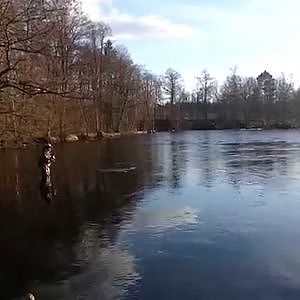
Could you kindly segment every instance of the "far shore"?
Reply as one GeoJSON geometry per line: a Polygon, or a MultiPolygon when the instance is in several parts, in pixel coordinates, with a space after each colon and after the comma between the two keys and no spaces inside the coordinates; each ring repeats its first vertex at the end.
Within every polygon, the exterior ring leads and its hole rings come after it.
{"type": "Polygon", "coordinates": [[[0,140],[0,150],[13,149],[25,149],[41,145],[48,140],[53,144],[68,144],[78,142],[89,142],[126,137],[131,136],[151,134],[158,132],[168,132],[173,133],[187,131],[219,131],[233,130],[240,131],[258,131],[281,130],[296,130],[300,128],[291,128],[269,127],[255,127],[251,128],[213,128],[191,129],[165,130],[157,131],[153,130],[149,131],[135,131],[125,132],[109,133],[101,132],[100,136],[95,133],[83,134],[68,134],[62,142],[59,137],[50,137],[49,139],[44,137],[39,137],[33,138],[29,140],[23,141],[10,141],[0,140]]]}

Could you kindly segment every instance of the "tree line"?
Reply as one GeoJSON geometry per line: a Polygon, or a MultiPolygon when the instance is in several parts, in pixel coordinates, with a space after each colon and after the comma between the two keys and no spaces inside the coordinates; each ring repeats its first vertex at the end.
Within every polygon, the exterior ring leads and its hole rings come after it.
{"type": "Polygon", "coordinates": [[[0,142],[12,141],[22,143],[44,136],[54,136],[63,142],[68,134],[75,133],[85,138],[92,134],[97,137],[101,137],[103,132],[126,132],[140,130],[151,130],[160,126],[155,120],[167,120],[172,128],[185,128],[183,123],[199,124],[195,128],[209,127],[225,128],[258,126],[269,127],[297,127],[300,123],[300,92],[295,90],[292,82],[283,77],[275,78],[266,71],[256,78],[246,78],[239,75],[234,69],[222,86],[218,87],[216,80],[204,69],[196,79],[197,87],[193,92],[185,92],[181,75],[169,68],[164,75],[158,76],[148,71],[143,67],[133,62],[126,48],[115,43],[111,40],[112,33],[109,25],[101,22],[93,22],[86,17],[81,10],[80,3],[75,0],[0,0],[0,142]]]}
{"type": "Polygon", "coordinates": [[[286,128],[299,127],[300,123],[300,91],[295,89],[292,80],[287,80],[283,73],[279,78],[275,78],[267,71],[262,72],[257,78],[251,77],[243,77],[237,74],[237,69],[233,68],[223,84],[219,88],[216,80],[211,76],[207,70],[203,70],[195,79],[196,83],[196,89],[188,94],[183,87],[181,74],[172,69],[168,69],[165,74],[164,79],[164,94],[168,101],[165,105],[165,109],[161,111],[161,117],[168,117],[171,126],[176,128],[181,126],[188,121],[194,121],[189,125],[198,128],[249,128],[253,127],[274,128],[286,128]]]}
{"type": "Polygon", "coordinates": [[[129,131],[152,126],[154,106],[161,93],[161,82],[159,78],[133,62],[125,48],[114,44],[110,39],[111,31],[109,26],[101,22],[92,22],[82,13],[79,1],[70,0],[0,0],[0,140],[5,141],[11,140],[24,142],[39,136],[54,136],[63,141],[69,133],[80,133],[83,137],[93,132],[100,136],[102,131],[111,132],[129,131]]]}

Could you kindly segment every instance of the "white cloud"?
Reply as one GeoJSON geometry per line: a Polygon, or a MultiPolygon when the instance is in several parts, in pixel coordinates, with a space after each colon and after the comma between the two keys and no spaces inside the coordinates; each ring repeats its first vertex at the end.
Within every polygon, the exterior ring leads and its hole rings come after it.
{"type": "Polygon", "coordinates": [[[83,0],[81,1],[82,5],[82,8],[85,14],[86,14],[94,21],[100,21],[105,12],[106,9],[109,9],[109,11],[112,7],[112,1],[114,0],[83,0]]]}
{"type": "Polygon", "coordinates": [[[123,39],[127,37],[135,38],[142,37],[170,38],[184,38],[193,36],[197,34],[197,31],[193,28],[183,24],[177,24],[167,19],[157,15],[150,15],[137,18],[127,15],[120,15],[119,17],[106,19],[109,24],[111,24],[112,29],[115,34],[117,38],[123,39]]]}
{"type": "Polygon", "coordinates": [[[283,72],[289,77],[292,73],[296,87],[300,85],[300,60],[299,56],[300,48],[300,40],[296,38],[300,29],[300,24],[298,20],[298,12],[300,9],[300,2],[291,0],[288,5],[284,2],[280,0],[270,2],[269,0],[259,1],[255,0],[251,0],[238,7],[230,8],[208,5],[187,6],[179,8],[184,16],[192,22],[200,24],[205,29],[202,35],[202,40],[197,48],[196,43],[193,47],[198,49],[197,54],[191,55],[196,63],[192,64],[181,65],[178,69],[183,75],[188,90],[194,89],[195,81],[195,77],[202,69],[207,68],[211,74],[219,81],[219,86],[224,81],[229,74],[232,67],[236,65],[238,68],[237,72],[243,76],[258,76],[261,71],[267,70],[277,77],[283,72]]]}
{"type": "Polygon", "coordinates": [[[230,72],[230,68],[236,65],[238,66],[238,73],[244,76],[256,76],[266,69],[275,76],[279,75],[283,72],[288,76],[293,74],[296,87],[300,85],[300,60],[299,56],[300,48],[300,39],[297,37],[300,30],[299,14],[300,6],[300,2],[296,0],[290,0],[288,3],[283,0],[247,0],[241,2],[233,7],[219,5],[211,3],[207,4],[185,5],[179,5],[174,11],[181,11],[181,17],[206,29],[202,32],[202,50],[198,52],[196,65],[180,67],[188,87],[193,87],[195,75],[205,67],[222,83],[222,82],[230,72]],[[198,69],[194,69],[198,64],[198,69]]]}
{"type": "Polygon", "coordinates": [[[300,29],[299,15],[300,7],[300,0],[289,0],[287,4],[286,0],[251,0],[235,1],[222,6],[215,1],[204,4],[196,4],[192,5],[187,1],[162,2],[154,0],[148,3],[153,12],[159,8],[159,15],[155,14],[143,16],[135,16],[131,14],[126,14],[116,8],[112,0],[83,0],[88,4],[86,10],[93,19],[104,20],[111,25],[116,39],[120,39],[126,45],[131,45],[130,52],[139,59],[136,63],[145,64],[155,72],[162,72],[163,68],[171,67],[182,73],[187,87],[190,91],[194,84],[194,78],[204,67],[221,83],[230,72],[230,68],[237,65],[239,74],[246,76],[256,76],[266,69],[275,76],[283,72],[288,76],[293,73],[296,86],[300,85],[300,40],[298,36],[300,29]],[[128,39],[144,39],[158,38],[162,41],[159,48],[156,42],[147,50],[139,40],[135,43],[131,41],[127,42],[128,39]],[[185,43],[180,39],[184,39],[185,43]]]}
{"type": "Polygon", "coordinates": [[[113,6],[112,0],[83,0],[82,5],[84,11],[92,20],[99,21],[103,21],[107,23],[111,26],[115,39],[132,39],[149,37],[162,38],[185,38],[195,36],[199,31],[192,27],[184,24],[174,23],[170,19],[157,15],[134,16],[129,14],[123,13],[113,6]]]}

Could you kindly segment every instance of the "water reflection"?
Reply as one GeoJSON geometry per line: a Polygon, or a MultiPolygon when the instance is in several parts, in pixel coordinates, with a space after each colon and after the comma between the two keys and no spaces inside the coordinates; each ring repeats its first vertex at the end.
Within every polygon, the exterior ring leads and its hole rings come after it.
{"type": "Polygon", "coordinates": [[[38,148],[20,152],[12,151],[0,152],[0,245],[0,288],[0,296],[4,299],[18,298],[31,291],[43,299],[154,299],[159,295],[161,299],[197,299],[199,295],[206,299],[269,299],[280,296],[283,288],[287,293],[287,297],[292,294],[291,286],[298,290],[299,267],[299,255],[295,252],[300,246],[300,240],[297,230],[300,225],[299,181],[300,177],[300,131],[273,131],[256,133],[232,131],[185,132],[176,134],[161,134],[92,143],[59,145],[55,147],[57,162],[54,166],[50,184],[43,182],[46,186],[57,189],[55,199],[50,206],[40,199],[39,170],[36,162],[40,152],[38,148]],[[134,168],[134,172],[101,172],[105,170],[121,169],[126,167],[134,168]]]}
{"type": "Polygon", "coordinates": [[[221,152],[226,162],[225,168],[228,170],[227,173],[230,178],[230,180],[233,184],[238,185],[247,183],[260,181],[265,183],[273,177],[277,176],[279,171],[281,175],[287,174],[289,168],[293,162],[293,160],[299,149],[299,145],[290,145],[284,142],[280,143],[276,142],[275,143],[253,142],[249,142],[241,144],[223,144],[221,152]]]}
{"type": "MultiPolygon", "coordinates": [[[[21,165],[12,165],[7,162],[7,158],[11,159],[9,152],[2,153],[4,167],[1,171],[0,177],[2,197],[0,203],[1,246],[0,253],[0,285],[7,289],[0,289],[0,295],[5,298],[10,298],[23,295],[28,289],[39,295],[43,295],[43,299],[51,299],[53,293],[62,299],[74,299],[75,292],[69,294],[65,288],[57,288],[57,284],[65,281],[70,284],[82,277],[83,282],[92,279],[95,272],[95,277],[91,285],[98,285],[97,292],[108,293],[106,299],[110,299],[109,290],[112,283],[116,285],[115,289],[120,293],[124,290],[115,278],[128,284],[128,278],[132,275],[135,279],[137,275],[133,267],[134,257],[126,250],[120,249],[115,245],[120,225],[134,211],[135,203],[140,196],[139,191],[143,185],[147,184],[152,165],[139,160],[136,154],[141,146],[134,144],[138,142],[134,140],[127,145],[133,145],[135,149],[124,153],[120,152],[114,155],[112,161],[106,161],[107,152],[111,152],[111,141],[100,144],[84,144],[75,146],[80,148],[81,156],[74,145],[57,146],[55,150],[57,157],[52,176],[57,190],[56,200],[50,207],[38,200],[40,196],[38,182],[40,177],[37,162],[39,149],[23,152],[12,152],[25,164],[21,165]],[[109,189],[104,191],[100,183],[101,179],[97,168],[104,167],[114,167],[117,161],[124,161],[138,166],[136,176],[126,176],[115,174],[107,174],[106,180],[110,184],[109,189]],[[101,270],[100,266],[104,261],[107,266],[106,275],[101,270]],[[78,253],[92,253],[95,249],[94,258],[90,256],[84,257],[78,253]],[[118,264],[124,270],[116,270],[118,264]],[[112,266],[116,274],[110,274],[112,266]],[[21,205],[17,204],[18,198],[22,200],[21,205]],[[53,286],[48,286],[49,282],[53,282],[53,286]],[[14,191],[18,186],[18,194],[14,191]],[[107,276],[112,278],[107,282],[107,276]],[[18,174],[17,181],[14,174],[18,174]],[[96,227],[89,225],[96,223],[96,227]],[[113,260],[117,260],[114,267],[113,260]],[[106,290],[100,287],[106,286],[106,290]],[[99,272],[99,279],[96,278],[99,272]],[[90,271],[85,270],[90,267],[90,271]]],[[[87,291],[78,291],[78,295],[87,291]]],[[[116,296],[117,292],[112,293],[116,296]]]]}
{"type": "Polygon", "coordinates": [[[132,230],[136,228],[146,230],[150,230],[158,232],[161,232],[169,229],[173,229],[177,227],[188,225],[194,225],[199,223],[200,219],[199,211],[191,207],[187,206],[179,207],[169,208],[165,208],[158,210],[156,208],[141,210],[139,215],[135,217],[130,225],[132,230]]]}
{"type": "Polygon", "coordinates": [[[135,257],[126,249],[113,245],[106,236],[104,228],[98,230],[97,225],[89,224],[81,228],[78,242],[74,246],[74,250],[72,264],[72,272],[61,277],[58,285],[57,282],[53,284],[42,282],[37,283],[34,287],[40,298],[45,299],[113,299],[118,298],[125,294],[127,290],[139,280],[141,276],[136,272],[135,257]]]}
{"type": "Polygon", "coordinates": [[[40,189],[42,197],[47,203],[51,203],[52,202],[54,197],[56,194],[56,190],[52,182],[51,176],[42,176],[40,183],[40,189]]]}

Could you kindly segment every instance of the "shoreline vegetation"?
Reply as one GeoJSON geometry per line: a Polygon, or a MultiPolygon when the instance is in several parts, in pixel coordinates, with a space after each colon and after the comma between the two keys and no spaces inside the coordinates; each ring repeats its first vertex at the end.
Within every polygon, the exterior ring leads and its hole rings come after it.
{"type": "Polygon", "coordinates": [[[80,2],[75,0],[46,1],[34,0],[0,0],[0,148],[15,147],[24,147],[51,136],[54,142],[63,142],[75,140],[98,140],[102,138],[110,138],[142,132],[217,129],[300,128],[300,90],[295,89],[293,82],[282,74],[276,78],[266,70],[256,77],[244,77],[238,74],[237,68],[233,68],[227,78],[220,86],[205,68],[195,79],[195,89],[186,92],[181,74],[170,68],[162,75],[153,74],[142,66],[135,63],[125,47],[112,40],[112,33],[108,24],[90,21],[82,12],[80,2]]]}
{"type": "Polygon", "coordinates": [[[59,137],[39,137],[24,141],[9,141],[11,142],[0,141],[0,150],[13,149],[26,149],[30,147],[39,146],[37,145],[42,145],[46,142],[50,142],[53,144],[71,143],[80,142],[85,142],[102,141],[100,140],[119,138],[131,136],[144,135],[149,132],[143,131],[130,131],[132,132],[112,133],[108,133],[102,132],[100,136],[96,133],[90,133],[86,135],[78,134],[71,134],[65,137],[65,138],[62,142],[59,137]]]}
{"type": "Polygon", "coordinates": [[[12,141],[6,142],[2,140],[0,142],[0,150],[17,149],[26,149],[37,146],[42,145],[47,141],[53,144],[57,144],[83,142],[91,142],[100,141],[108,139],[122,138],[124,137],[154,134],[158,132],[166,132],[173,133],[187,131],[204,131],[213,130],[211,131],[220,130],[229,130],[252,131],[280,130],[296,129],[300,129],[291,127],[287,128],[283,126],[284,127],[267,127],[264,128],[260,127],[237,127],[227,128],[209,127],[205,127],[193,129],[175,129],[156,131],[137,131],[114,133],[106,133],[102,132],[100,137],[95,133],[90,133],[86,135],[78,134],[70,134],[62,141],[57,137],[49,137],[47,138],[43,137],[33,138],[32,140],[22,141],[12,141]]]}

